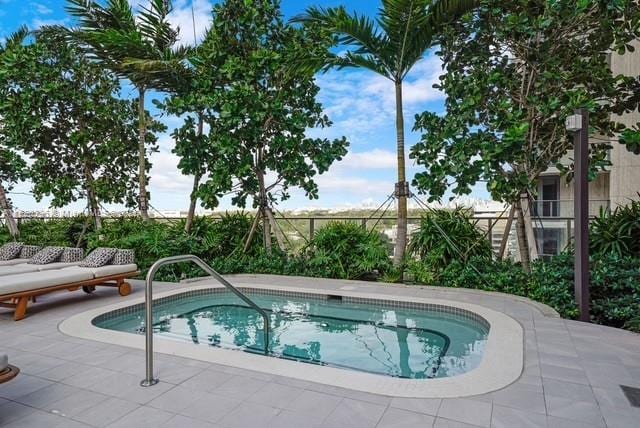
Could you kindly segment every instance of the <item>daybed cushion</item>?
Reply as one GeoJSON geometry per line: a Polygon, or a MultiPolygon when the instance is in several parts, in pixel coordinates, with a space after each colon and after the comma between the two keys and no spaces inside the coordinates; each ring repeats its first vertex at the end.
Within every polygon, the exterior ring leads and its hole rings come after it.
{"type": "Polygon", "coordinates": [[[69,263],[55,262],[50,264],[40,265],[30,264],[26,263],[8,266],[0,266],[0,276],[12,275],[30,272],[48,271],[51,270],[61,269],[78,265],[78,263],[69,263]]]}
{"type": "Polygon", "coordinates": [[[0,277],[25,273],[32,272],[39,272],[39,266],[25,263],[16,265],[0,267],[0,277]]]}
{"type": "Polygon", "coordinates": [[[9,260],[14,259],[18,257],[23,246],[23,243],[17,242],[10,242],[0,246],[0,260],[9,260]]]}
{"type": "Polygon", "coordinates": [[[8,367],[8,356],[5,354],[1,352],[0,353],[0,373],[8,367]]]}
{"type": "Polygon", "coordinates": [[[0,267],[5,266],[10,266],[27,263],[30,259],[22,258],[16,258],[18,259],[6,260],[0,260],[0,267]]]}
{"type": "Polygon", "coordinates": [[[81,270],[72,270],[75,268],[66,268],[66,269],[47,271],[45,275],[41,272],[33,272],[15,275],[4,276],[0,282],[0,296],[14,293],[34,290],[54,286],[89,280],[93,279],[93,273],[81,270]]]}
{"type": "Polygon", "coordinates": [[[32,264],[41,265],[47,264],[55,262],[59,260],[64,250],[64,247],[49,246],[44,248],[37,253],[30,259],[28,263],[32,264]]]}
{"type": "Polygon", "coordinates": [[[96,268],[92,267],[88,267],[76,266],[63,269],[65,271],[70,271],[72,270],[88,272],[92,274],[96,278],[104,277],[113,275],[133,272],[137,271],[137,264],[128,264],[126,265],[108,265],[96,268]]]}

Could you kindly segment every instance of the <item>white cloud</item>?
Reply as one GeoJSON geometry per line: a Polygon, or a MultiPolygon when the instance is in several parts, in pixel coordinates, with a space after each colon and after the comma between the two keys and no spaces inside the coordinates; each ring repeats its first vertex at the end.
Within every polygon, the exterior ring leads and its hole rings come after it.
{"type": "Polygon", "coordinates": [[[48,15],[52,13],[53,12],[50,8],[43,4],[39,3],[31,3],[32,7],[35,9],[35,13],[42,15],[48,15]]]}
{"type": "Polygon", "coordinates": [[[212,3],[207,0],[179,0],[174,3],[174,9],[168,18],[172,24],[180,28],[180,33],[181,43],[185,45],[194,45],[194,27],[195,29],[195,39],[200,42],[211,24],[211,17],[212,3]]]}

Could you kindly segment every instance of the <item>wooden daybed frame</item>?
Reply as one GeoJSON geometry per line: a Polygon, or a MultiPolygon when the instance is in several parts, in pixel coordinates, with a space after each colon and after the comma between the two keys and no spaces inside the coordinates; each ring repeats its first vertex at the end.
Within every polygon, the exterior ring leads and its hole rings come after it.
{"type": "Polygon", "coordinates": [[[122,273],[91,279],[41,288],[0,295],[0,307],[15,309],[14,314],[14,321],[18,321],[25,318],[29,301],[35,302],[37,296],[39,296],[62,290],[75,291],[81,288],[87,293],[92,293],[96,286],[118,287],[118,291],[121,296],[126,296],[130,294],[132,289],[131,284],[125,281],[127,279],[139,275],[140,271],[132,271],[134,272],[122,273]]]}

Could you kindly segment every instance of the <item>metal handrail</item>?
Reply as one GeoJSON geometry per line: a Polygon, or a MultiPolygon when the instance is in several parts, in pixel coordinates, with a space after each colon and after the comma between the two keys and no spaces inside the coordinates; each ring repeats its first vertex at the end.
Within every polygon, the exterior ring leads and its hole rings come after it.
{"type": "Polygon", "coordinates": [[[146,387],[157,384],[159,380],[153,376],[153,311],[152,282],[157,272],[161,267],[182,262],[193,262],[228,289],[231,291],[244,302],[259,313],[262,317],[264,321],[264,349],[265,355],[268,354],[270,327],[269,317],[266,312],[244,294],[231,284],[201,259],[194,255],[180,255],[160,259],[152,265],[147,275],[145,283],[145,324],[146,346],[146,378],[141,382],[141,386],[146,387]]]}

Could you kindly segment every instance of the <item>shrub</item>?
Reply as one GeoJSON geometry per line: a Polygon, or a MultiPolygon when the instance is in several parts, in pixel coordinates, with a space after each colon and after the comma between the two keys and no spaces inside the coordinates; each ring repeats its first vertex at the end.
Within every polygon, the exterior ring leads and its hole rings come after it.
{"type": "Polygon", "coordinates": [[[433,210],[424,215],[421,219],[419,229],[413,233],[408,249],[408,253],[417,257],[436,275],[446,267],[456,261],[465,261],[471,258],[490,260],[492,256],[492,250],[490,242],[475,225],[468,210],[459,207],[453,210],[433,210]]]}
{"type": "Polygon", "coordinates": [[[387,251],[387,244],[384,237],[379,232],[371,231],[355,223],[331,221],[325,226],[317,231],[309,245],[302,254],[305,260],[306,268],[313,276],[324,276],[333,278],[354,279],[359,279],[371,274],[380,275],[391,269],[391,263],[387,251]]]}
{"type": "Polygon", "coordinates": [[[611,212],[601,208],[599,215],[590,225],[590,248],[592,253],[606,254],[611,253],[620,257],[625,256],[631,256],[640,257],[640,201],[631,201],[629,205],[617,207],[611,212]]]}
{"type": "MultiPolygon", "coordinates": [[[[93,220],[84,216],[75,216],[77,217],[49,219],[45,220],[37,219],[26,219],[20,222],[20,235],[18,240],[28,245],[77,247],[86,248],[88,235],[93,229],[93,220]]],[[[8,242],[13,240],[9,233],[7,228],[0,228],[0,243],[8,242]]]]}

